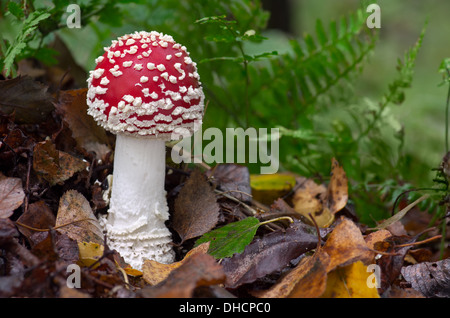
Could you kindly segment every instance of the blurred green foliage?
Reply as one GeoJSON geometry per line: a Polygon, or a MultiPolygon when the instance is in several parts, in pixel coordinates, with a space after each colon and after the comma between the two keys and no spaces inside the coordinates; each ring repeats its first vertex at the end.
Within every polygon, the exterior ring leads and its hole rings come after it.
{"type": "MultiPolygon", "coordinates": [[[[47,63],[54,63],[56,53],[46,47],[57,36],[62,38],[71,51],[75,60],[86,70],[94,68],[94,59],[103,53],[103,46],[109,46],[111,40],[123,34],[141,30],[155,30],[172,35],[177,42],[186,45],[192,57],[197,63],[207,101],[207,107],[203,128],[249,127],[262,128],[279,127],[282,137],[280,141],[280,160],[282,168],[305,176],[325,178],[329,174],[331,157],[336,157],[343,166],[350,180],[350,197],[363,221],[368,223],[387,216],[389,207],[401,192],[412,188],[412,183],[423,178],[423,169],[415,176],[409,163],[415,160],[414,155],[405,155],[405,130],[394,106],[404,103],[407,89],[413,84],[416,59],[424,37],[424,30],[420,34],[420,28],[405,53],[400,51],[393,77],[385,78],[380,89],[365,95],[358,93],[361,79],[380,40],[380,31],[366,27],[367,13],[363,4],[354,0],[352,9],[344,15],[334,15],[331,9],[331,18],[325,19],[317,14],[313,26],[301,35],[284,40],[283,45],[270,45],[275,42],[267,27],[269,12],[264,10],[260,0],[195,0],[165,0],[75,1],[81,8],[81,29],[68,29],[65,24],[68,14],[66,1],[37,1],[0,1],[1,65],[5,75],[15,75],[14,63],[21,59],[33,57],[47,63]]],[[[249,166],[256,173],[258,166],[249,166]]],[[[430,200],[428,207],[437,202],[430,200]]]]}

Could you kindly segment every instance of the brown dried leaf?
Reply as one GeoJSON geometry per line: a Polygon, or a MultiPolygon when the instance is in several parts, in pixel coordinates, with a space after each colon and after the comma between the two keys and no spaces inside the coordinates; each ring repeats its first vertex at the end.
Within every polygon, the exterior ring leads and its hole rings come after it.
{"type": "Polygon", "coordinates": [[[194,255],[201,253],[202,254],[206,254],[209,248],[209,242],[203,243],[189,251],[181,261],[170,264],[165,264],[157,262],[153,260],[145,260],[143,266],[143,279],[151,285],[155,285],[161,282],[167,278],[171,272],[185,263],[188,259],[194,255]]]}
{"type": "Polygon", "coordinates": [[[46,259],[47,261],[51,261],[62,260],[66,262],[73,263],[77,262],[79,257],[79,252],[77,243],[72,239],[68,237],[65,233],[61,233],[57,231],[50,231],[45,233],[45,238],[35,245],[33,247],[31,251],[37,256],[41,259],[46,259]]]}
{"type": "Polygon", "coordinates": [[[0,173],[0,218],[7,218],[12,215],[14,210],[21,206],[23,202],[25,195],[22,186],[22,180],[18,178],[14,178],[6,177],[0,173]]]}
{"type": "Polygon", "coordinates": [[[404,267],[401,269],[401,273],[407,282],[408,281],[414,289],[420,291],[425,297],[439,297],[446,298],[450,297],[450,259],[447,258],[443,260],[434,262],[425,262],[404,267]]]}
{"type": "Polygon", "coordinates": [[[34,149],[33,168],[37,174],[47,180],[51,186],[64,181],[70,178],[76,173],[81,171],[87,168],[89,164],[84,160],[80,159],[62,151],[58,151],[50,139],[36,144],[34,149]]]}
{"type": "Polygon", "coordinates": [[[233,255],[233,257],[223,259],[221,263],[227,276],[226,287],[231,288],[235,288],[243,284],[250,283],[268,274],[282,269],[288,265],[291,260],[316,247],[318,242],[318,237],[313,228],[300,222],[296,221],[285,230],[279,230],[263,236],[255,240],[245,248],[243,253],[233,255]]]}
{"type": "Polygon", "coordinates": [[[221,164],[212,169],[206,172],[207,177],[209,178],[213,176],[217,186],[221,191],[225,192],[243,202],[251,202],[251,197],[252,191],[250,185],[250,175],[247,167],[235,164],[221,164]]]}
{"type": "Polygon", "coordinates": [[[17,77],[13,79],[0,81],[0,112],[7,114],[10,114],[14,112],[16,122],[29,124],[34,123],[40,123],[46,120],[48,115],[54,108],[52,102],[52,98],[51,94],[47,92],[48,87],[34,80],[31,77],[26,76],[22,77],[17,77]]]}
{"type": "Polygon", "coordinates": [[[388,253],[381,256],[375,263],[380,267],[380,284],[381,282],[380,292],[383,293],[396,281],[401,273],[405,256],[412,247],[410,244],[416,241],[418,236],[411,237],[409,236],[392,236],[387,238],[383,241],[378,243],[374,246],[376,250],[388,253]]]}
{"type": "Polygon", "coordinates": [[[173,215],[173,228],[179,235],[182,243],[186,240],[203,235],[213,229],[218,221],[219,213],[219,209],[214,193],[205,176],[198,170],[194,170],[189,178],[184,185],[175,201],[175,207],[173,215]]]}
{"type": "MultiPolygon", "coordinates": [[[[29,205],[28,209],[21,215],[17,221],[22,224],[35,228],[40,229],[49,229],[55,226],[56,219],[52,211],[46,204],[44,201],[39,201],[29,205]]],[[[18,228],[22,234],[27,237],[33,244],[32,235],[36,232],[25,227],[19,226],[18,228]]]]}
{"type": "Polygon", "coordinates": [[[310,213],[319,227],[327,227],[331,225],[335,219],[334,214],[344,208],[347,203],[348,197],[348,181],[345,172],[334,157],[332,160],[331,175],[330,181],[327,188],[326,186],[316,184],[312,179],[299,178],[300,187],[296,191],[293,198],[294,208],[297,212],[307,218],[312,223],[313,223],[309,215],[310,213]]]}
{"type": "Polygon", "coordinates": [[[140,290],[139,294],[141,297],[152,298],[156,297],[163,298],[189,298],[193,296],[193,292],[196,287],[216,285],[224,282],[226,277],[220,264],[216,262],[215,258],[210,255],[201,253],[196,253],[190,257],[179,267],[173,270],[165,280],[154,286],[149,286],[140,290]]]}
{"type": "Polygon", "coordinates": [[[323,198],[327,190],[325,186],[316,184],[312,179],[307,179],[301,176],[298,181],[300,185],[296,191],[293,198],[294,210],[298,213],[305,217],[311,224],[313,223],[310,217],[310,213],[313,216],[314,220],[318,225],[320,227],[326,227],[330,225],[334,219],[333,215],[325,214],[323,212],[324,209],[323,198]]]}
{"type": "Polygon", "coordinates": [[[337,160],[334,157],[332,160],[332,165],[331,178],[329,183],[326,197],[327,207],[329,208],[330,212],[334,214],[344,208],[347,203],[348,199],[348,182],[346,174],[343,168],[339,164],[337,160]]]}
{"type": "Polygon", "coordinates": [[[382,229],[384,230],[379,230],[371,233],[369,234],[365,237],[365,241],[367,245],[370,249],[376,249],[376,244],[379,242],[381,242],[388,238],[392,236],[392,234],[387,230],[382,229]]]}
{"type": "Polygon", "coordinates": [[[339,266],[344,266],[359,261],[366,263],[373,259],[373,254],[367,247],[361,232],[353,222],[341,216],[340,221],[329,236],[324,246],[317,249],[314,255],[304,257],[297,266],[286,275],[278,282],[268,290],[258,294],[257,296],[266,298],[279,297],[319,297],[325,292],[327,284],[327,274],[339,266]]]}
{"type": "Polygon", "coordinates": [[[304,257],[297,266],[272,287],[268,290],[258,294],[257,296],[261,298],[315,298],[321,296],[325,290],[327,277],[327,268],[330,260],[328,254],[319,249],[314,255],[304,257]]]}
{"type": "Polygon", "coordinates": [[[341,217],[339,222],[331,233],[323,247],[323,251],[327,253],[330,257],[330,261],[327,268],[327,273],[338,266],[344,266],[360,260],[364,263],[370,262],[373,259],[374,253],[368,249],[367,245],[361,232],[357,226],[349,219],[341,217]]]}
{"type": "Polygon", "coordinates": [[[69,190],[61,197],[55,225],[58,231],[65,234],[69,237],[78,242],[89,242],[103,244],[103,235],[98,221],[93,213],[89,203],[82,194],[74,190],[69,190]]]}
{"type": "Polygon", "coordinates": [[[88,152],[95,152],[97,159],[104,160],[108,152],[111,152],[110,142],[106,131],[98,125],[92,117],[87,114],[86,94],[87,89],[83,89],[64,91],[60,92],[58,103],[55,105],[57,110],[62,116],[64,121],[66,122],[72,133],[72,137],[76,140],[78,146],[85,149],[88,152]]]}

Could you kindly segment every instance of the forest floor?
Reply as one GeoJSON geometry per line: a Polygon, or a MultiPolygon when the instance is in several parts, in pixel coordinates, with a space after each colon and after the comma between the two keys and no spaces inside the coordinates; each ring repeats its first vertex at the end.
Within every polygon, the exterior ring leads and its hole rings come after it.
{"type": "MultiPolygon", "coordinates": [[[[86,113],[86,89],[70,89],[70,77],[61,78],[60,74],[42,73],[42,69],[34,68],[35,77],[26,76],[0,81],[0,96],[3,113],[0,118],[0,297],[93,297],[129,298],[140,297],[233,297],[272,298],[301,297],[369,297],[373,298],[450,297],[450,248],[441,249],[442,227],[430,226],[431,215],[418,209],[415,202],[401,202],[395,216],[372,227],[361,223],[350,205],[345,171],[335,159],[330,166],[331,180],[326,184],[289,173],[272,177],[279,180],[287,176],[293,181],[284,191],[268,188],[259,190],[252,187],[248,168],[233,164],[188,166],[167,165],[166,188],[171,219],[166,223],[173,236],[176,262],[170,265],[147,260],[140,271],[127,265],[117,251],[109,249],[107,236],[103,235],[96,217],[107,213],[109,181],[113,171],[114,136],[104,132],[86,113]]],[[[447,226],[447,241],[450,233],[447,226]]]]}

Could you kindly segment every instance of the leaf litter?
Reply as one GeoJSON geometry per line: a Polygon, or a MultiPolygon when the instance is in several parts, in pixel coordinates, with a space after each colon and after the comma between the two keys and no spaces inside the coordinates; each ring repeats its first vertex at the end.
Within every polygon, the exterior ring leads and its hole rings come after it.
{"type": "Polygon", "coordinates": [[[0,297],[251,297],[255,298],[326,297],[449,297],[450,276],[448,259],[436,259],[436,234],[431,231],[412,232],[405,230],[405,215],[413,213],[417,202],[372,229],[343,213],[351,201],[348,182],[344,169],[334,157],[331,161],[330,178],[326,183],[288,173],[265,176],[251,175],[246,167],[234,164],[222,164],[209,168],[204,165],[195,168],[169,164],[166,182],[171,219],[167,224],[177,238],[174,244],[177,260],[173,265],[147,260],[141,272],[131,268],[116,251],[110,249],[97,218],[107,212],[114,146],[114,137],[97,127],[86,114],[85,90],[76,88],[52,92],[44,85],[29,77],[0,81],[0,121],[0,297]],[[67,268],[71,263],[80,266],[82,281],[81,288],[69,289],[67,268]],[[375,264],[379,272],[370,271],[375,264]],[[24,94],[25,86],[32,88],[24,94]]]}

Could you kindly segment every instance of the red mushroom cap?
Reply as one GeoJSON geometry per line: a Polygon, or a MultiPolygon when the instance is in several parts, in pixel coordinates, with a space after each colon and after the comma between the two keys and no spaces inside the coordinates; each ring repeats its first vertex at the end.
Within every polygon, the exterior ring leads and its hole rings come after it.
{"type": "Polygon", "coordinates": [[[90,71],[87,96],[88,112],[102,127],[113,133],[122,133],[139,136],[152,136],[170,141],[171,134],[181,128],[187,129],[190,133],[194,132],[194,123],[201,124],[204,105],[204,97],[196,67],[196,63],[192,61],[185,47],[175,42],[172,37],[155,31],[149,32],[142,31],[120,37],[112,42],[111,46],[105,48],[105,54],[96,59],[97,66],[94,71],[90,71]]]}

